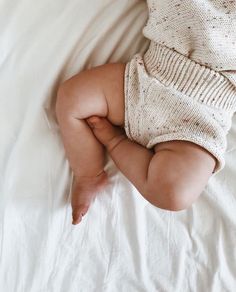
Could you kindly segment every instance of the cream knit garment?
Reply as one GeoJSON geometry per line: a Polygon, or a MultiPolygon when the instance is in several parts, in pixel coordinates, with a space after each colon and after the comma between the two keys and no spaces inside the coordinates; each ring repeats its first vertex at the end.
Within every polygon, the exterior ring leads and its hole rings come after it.
{"type": "Polygon", "coordinates": [[[144,55],[138,53],[127,63],[125,73],[125,131],[129,138],[148,148],[152,148],[157,143],[173,140],[184,140],[193,142],[203,147],[215,156],[218,162],[215,172],[223,168],[224,164],[224,153],[226,149],[226,136],[231,126],[232,115],[236,110],[236,0],[148,0],[149,17],[147,23],[143,30],[144,36],[151,40],[149,48],[144,55]]]}

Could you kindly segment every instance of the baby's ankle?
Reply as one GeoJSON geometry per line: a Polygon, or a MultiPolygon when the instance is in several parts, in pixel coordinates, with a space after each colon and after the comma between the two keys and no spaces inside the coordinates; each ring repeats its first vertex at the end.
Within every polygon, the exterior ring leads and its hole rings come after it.
{"type": "Polygon", "coordinates": [[[74,180],[77,181],[97,181],[103,178],[107,177],[107,173],[103,170],[100,170],[100,171],[89,174],[88,173],[84,174],[74,175],[74,180]]]}

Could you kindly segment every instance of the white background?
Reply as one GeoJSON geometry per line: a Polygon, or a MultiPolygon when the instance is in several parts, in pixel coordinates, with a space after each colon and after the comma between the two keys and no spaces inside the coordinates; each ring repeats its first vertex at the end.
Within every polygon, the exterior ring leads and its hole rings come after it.
{"type": "Polygon", "coordinates": [[[211,179],[206,189],[198,201],[189,210],[178,212],[171,212],[158,209],[147,203],[130,183],[118,170],[108,156],[106,168],[110,177],[109,185],[97,197],[80,225],[75,227],[71,225],[70,189],[71,177],[55,117],[54,108],[57,88],[61,82],[84,69],[109,62],[126,61],[135,53],[147,49],[148,42],[142,36],[142,30],[147,18],[145,1],[125,0],[43,0],[39,1],[25,0],[0,0],[0,290],[6,292],[91,292],[96,291],[127,292],[146,291],[150,292],[235,291],[236,287],[236,190],[236,117],[229,135],[225,169],[211,179]]]}

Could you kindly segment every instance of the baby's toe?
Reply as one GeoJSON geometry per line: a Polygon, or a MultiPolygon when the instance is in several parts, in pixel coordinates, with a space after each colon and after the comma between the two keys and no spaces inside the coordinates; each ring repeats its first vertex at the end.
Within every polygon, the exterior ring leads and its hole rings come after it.
{"type": "Polygon", "coordinates": [[[82,205],[78,207],[77,206],[74,210],[73,208],[72,215],[72,220],[73,218],[72,224],[76,225],[76,224],[80,223],[81,219],[82,221],[82,216],[83,216],[87,213],[89,206],[82,205]]]}

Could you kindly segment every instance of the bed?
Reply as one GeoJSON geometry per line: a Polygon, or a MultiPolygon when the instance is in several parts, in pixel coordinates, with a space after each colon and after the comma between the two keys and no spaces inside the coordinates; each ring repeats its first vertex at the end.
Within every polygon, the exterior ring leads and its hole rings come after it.
{"type": "Polygon", "coordinates": [[[100,292],[155,292],[229,292],[236,291],[236,117],[234,116],[231,130],[228,136],[228,144],[225,169],[212,177],[199,200],[188,210],[177,212],[166,211],[154,207],[146,201],[116,167],[108,155],[106,166],[110,179],[106,188],[99,193],[81,224],[76,226],[71,225],[70,192],[72,177],[65,155],[59,130],[55,117],[55,101],[57,89],[60,83],[82,70],[106,63],[119,61],[126,62],[135,52],[144,52],[148,46],[148,42],[141,34],[147,18],[147,9],[145,1],[131,0],[56,0],[43,0],[39,1],[23,0],[0,0],[0,191],[0,290],[6,292],[100,292]]]}

